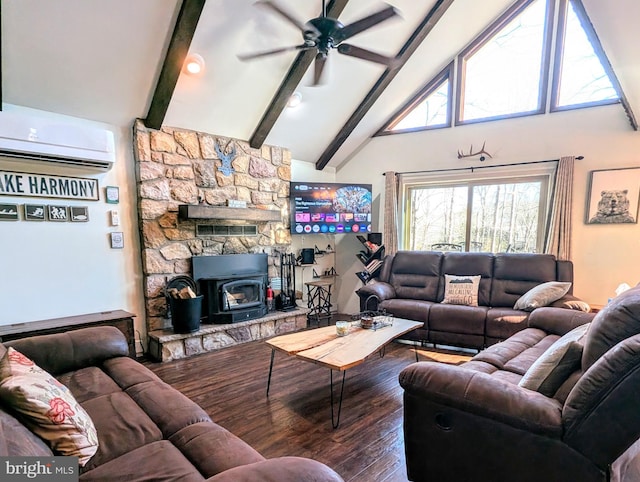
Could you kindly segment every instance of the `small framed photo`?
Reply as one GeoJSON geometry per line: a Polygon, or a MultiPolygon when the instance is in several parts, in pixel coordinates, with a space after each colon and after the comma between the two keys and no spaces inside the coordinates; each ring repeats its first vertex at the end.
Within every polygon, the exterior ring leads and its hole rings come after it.
{"type": "Polygon", "coordinates": [[[110,235],[111,248],[116,249],[120,249],[124,248],[124,244],[123,233],[121,232],[111,232],[110,235]]]}
{"type": "Polygon", "coordinates": [[[588,191],[585,224],[630,224],[638,222],[640,191],[640,168],[618,168],[620,169],[596,170],[590,172],[589,187],[588,191]]]}
{"type": "Polygon", "coordinates": [[[88,206],[82,206],[78,207],[73,205],[70,209],[70,218],[71,222],[89,222],[88,210],[88,206]]]}
{"type": "Polygon", "coordinates": [[[49,221],[64,222],[68,220],[68,215],[67,206],[53,205],[48,205],[48,217],[49,221]]]}
{"type": "Polygon", "coordinates": [[[44,221],[46,218],[45,209],[45,205],[37,204],[24,204],[24,212],[25,220],[32,221],[44,221]]]}
{"type": "Polygon", "coordinates": [[[0,220],[19,220],[18,213],[18,204],[0,204],[0,220]]]}
{"type": "Polygon", "coordinates": [[[119,203],[119,188],[115,186],[108,186],[106,187],[105,188],[105,192],[106,202],[108,203],[115,204],[119,203]]]}

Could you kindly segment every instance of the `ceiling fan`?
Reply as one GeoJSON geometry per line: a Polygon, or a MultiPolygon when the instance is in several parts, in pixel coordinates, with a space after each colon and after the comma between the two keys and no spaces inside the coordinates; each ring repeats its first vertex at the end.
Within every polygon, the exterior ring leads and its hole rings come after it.
{"type": "Polygon", "coordinates": [[[259,0],[256,4],[265,6],[280,15],[289,22],[298,28],[303,33],[303,44],[285,47],[254,53],[237,55],[242,60],[248,60],[295,50],[300,51],[315,49],[317,50],[314,63],[314,80],[313,85],[319,85],[330,49],[336,49],[339,53],[392,67],[398,61],[394,58],[384,56],[375,52],[342,42],[386,20],[399,15],[398,10],[390,6],[345,26],[338,20],[327,16],[325,0],[322,1],[322,15],[305,22],[300,21],[276,3],[268,0],[259,0]]]}

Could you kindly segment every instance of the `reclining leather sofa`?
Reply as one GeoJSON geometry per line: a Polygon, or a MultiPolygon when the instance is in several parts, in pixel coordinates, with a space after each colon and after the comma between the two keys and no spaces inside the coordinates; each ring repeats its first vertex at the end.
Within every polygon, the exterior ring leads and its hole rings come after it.
{"type": "Polygon", "coordinates": [[[568,482],[640,481],[640,286],[618,296],[596,315],[555,308],[540,308],[533,311],[528,321],[528,327],[509,338],[482,351],[465,364],[454,366],[430,362],[413,363],[401,372],[399,379],[404,391],[404,430],[408,477],[413,481],[568,482]],[[555,341],[575,327],[591,321],[576,361],[575,371],[569,373],[554,393],[546,395],[519,385],[523,377],[534,363],[555,341]]]}
{"type": "MultiPolygon", "coordinates": [[[[334,471],[317,461],[297,457],[265,458],[243,441],[212,421],[204,410],[185,396],[161,380],[146,367],[129,357],[126,339],[118,329],[113,327],[94,327],[58,334],[37,336],[0,344],[0,358],[6,351],[6,346],[12,346],[67,386],[94,423],[98,435],[99,449],[80,470],[80,480],[123,481],[153,481],[162,480],[234,482],[251,481],[318,481],[335,482],[343,480],[334,471]]],[[[50,456],[55,455],[46,443],[23,424],[19,416],[3,403],[0,409],[0,456],[50,456]]]]}
{"type": "MultiPolygon", "coordinates": [[[[360,299],[361,311],[375,309],[384,310],[398,317],[424,322],[424,326],[410,333],[406,338],[430,343],[480,349],[506,339],[526,327],[529,312],[513,309],[515,302],[532,288],[546,282],[555,281],[573,282],[573,265],[571,261],[556,260],[555,256],[544,254],[452,252],[417,251],[401,251],[386,257],[379,276],[356,292],[360,299]],[[467,306],[441,303],[445,293],[445,278],[446,274],[462,276],[481,275],[478,293],[478,306],[467,306]]],[[[574,296],[572,284],[569,293],[552,305],[561,307],[587,309],[588,305],[574,296]]]]}

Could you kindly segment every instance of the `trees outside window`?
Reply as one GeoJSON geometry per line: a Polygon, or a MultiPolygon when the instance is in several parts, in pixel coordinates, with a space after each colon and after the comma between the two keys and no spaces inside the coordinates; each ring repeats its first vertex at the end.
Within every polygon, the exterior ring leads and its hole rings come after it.
{"type": "Polygon", "coordinates": [[[413,185],[406,190],[406,215],[404,219],[403,248],[411,250],[449,250],[495,252],[542,252],[544,233],[548,176],[538,176],[520,180],[469,181],[446,186],[438,185],[413,185]]]}

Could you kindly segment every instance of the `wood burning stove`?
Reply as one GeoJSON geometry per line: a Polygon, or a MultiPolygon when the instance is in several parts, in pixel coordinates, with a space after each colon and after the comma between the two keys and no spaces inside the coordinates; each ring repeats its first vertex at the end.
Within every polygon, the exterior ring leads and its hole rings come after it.
{"type": "Polygon", "coordinates": [[[206,322],[220,324],[234,323],[259,318],[267,314],[266,295],[266,290],[268,282],[267,259],[267,254],[238,254],[234,255],[198,256],[192,258],[194,278],[198,284],[203,298],[203,311],[206,316],[206,322]]]}

